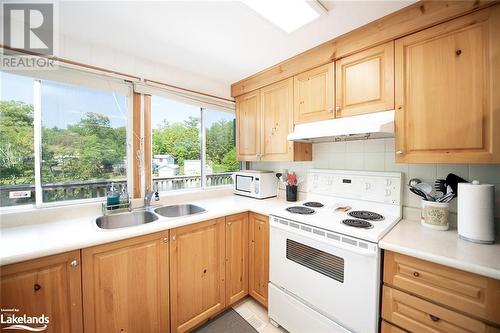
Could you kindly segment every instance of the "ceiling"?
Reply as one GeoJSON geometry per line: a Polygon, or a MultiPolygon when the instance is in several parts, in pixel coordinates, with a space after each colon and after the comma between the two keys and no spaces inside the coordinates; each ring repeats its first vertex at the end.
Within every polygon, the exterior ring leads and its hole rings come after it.
{"type": "Polygon", "coordinates": [[[411,4],[415,1],[321,1],[329,13],[290,34],[284,32],[238,1],[73,1],[59,2],[60,32],[67,38],[104,46],[131,56],[198,74],[224,84],[230,84],[264,69],[326,41],[411,4]]]}

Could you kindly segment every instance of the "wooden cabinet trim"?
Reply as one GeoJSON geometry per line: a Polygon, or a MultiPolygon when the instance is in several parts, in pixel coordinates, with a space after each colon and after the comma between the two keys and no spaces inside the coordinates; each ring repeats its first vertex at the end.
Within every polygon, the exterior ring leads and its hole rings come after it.
{"type": "Polygon", "coordinates": [[[496,4],[496,2],[488,1],[421,1],[386,16],[304,52],[253,75],[231,85],[231,96],[235,97],[297,74],[330,62],[387,42],[419,31],[496,4]]]}
{"type": "Polygon", "coordinates": [[[267,308],[268,300],[269,263],[269,225],[268,216],[263,215],[251,212],[249,216],[249,280],[249,294],[257,301],[267,308]],[[260,223],[262,228],[260,236],[256,234],[255,223],[260,223]],[[262,251],[262,257],[258,258],[256,254],[259,249],[262,251]],[[258,243],[260,241],[263,243],[258,243]]]}

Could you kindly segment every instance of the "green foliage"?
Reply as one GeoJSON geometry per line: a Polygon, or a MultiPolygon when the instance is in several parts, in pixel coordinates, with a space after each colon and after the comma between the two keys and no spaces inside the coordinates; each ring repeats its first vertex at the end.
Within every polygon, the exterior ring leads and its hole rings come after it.
{"type": "Polygon", "coordinates": [[[176,163],[182,168],[185,160],[200,159],[200,149],[201,147],[199,131],[199,118],[190,117],[188,120],[182,123],[170,123],[166,121],[158,128],[153,130],[153,155],[164,154],[168,154],[173,155],[176,159],[176,163]]]}
{"type": "MultiPolygon", "coordinates": [[[[193,159],[196,160],[200,159],[200,150],[199,119],[191,117],[183,123],[170,123],[166,121],[158,128],[153,130],[153,155],[168,154],[172,155],[176,158],[176,162],[182,169],[184,165],[184,161],[193,159]]],[[[234,126],[232,121],[219,120],[206,129],[206,150],[207,158],[214,172],[225,172],[238,170],[239,166],[234,147],[234,126]]]]}
{"type": "Polygon", "coordinates": [[[31,105],[16,101],[0,101],[0,184],[30,184],[34,183],[34,163],[33,140],[33,106],[31,105]]]}
{"type": "MultiPolygon", "coordinates": [[[[97,113],[88,113],[79,122],[64,129],[42,127],[42,183],[49,183],[82,180],[124,178],[126,174],[125,170],[126,148],[126,127],[113,128],[108,117],[97,113]]],[[[33,119],[33,106],[21,102],[11,101],[0,101],[0,184],[34,184],[33,119]]]]}

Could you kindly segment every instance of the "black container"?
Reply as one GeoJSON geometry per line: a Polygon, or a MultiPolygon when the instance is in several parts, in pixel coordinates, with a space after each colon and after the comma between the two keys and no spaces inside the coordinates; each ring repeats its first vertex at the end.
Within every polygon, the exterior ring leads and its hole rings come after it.
{"type": "Polygon", "coordinates": [[[286,200],[290,202],[294,202],[297,201],[297,186],[293,186],[287,185],[286,188],[286,200]]]}

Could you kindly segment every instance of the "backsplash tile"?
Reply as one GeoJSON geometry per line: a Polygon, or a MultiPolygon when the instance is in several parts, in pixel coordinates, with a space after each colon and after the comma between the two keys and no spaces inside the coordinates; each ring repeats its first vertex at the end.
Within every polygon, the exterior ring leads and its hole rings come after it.
{"type": "MultiPolygon", "coordinates": [[[[407,164],[395,163],[395,145],[394,138],[388,139],[366,140],[342,142],[320,143],[313,144],[313,162],[251,162],[251,168],[261,170],[272,170],[279,173],[285,169],[295,171],[302,182],[302,188],[305,189],[307,185],[305,181],[308,168],[315,168],[378,171],[403,172],[403,181],[405,185],[412,178],[418,178],[433,185],[435,178],[445,178],[448,173],[453,173],[469,181],[478,180],[482,183],[488,183],[495,184],[496,196],[496,216],[500,218],[500,164],[493,165],[455,164],[407,164]]],[[[421,200],[409,191],[407,186],[404,186],[403,205],[410,208],[421,208],[421,200]]],[[[451,211],[456,213],[456,199],[450,205],[451,211]]]]}

